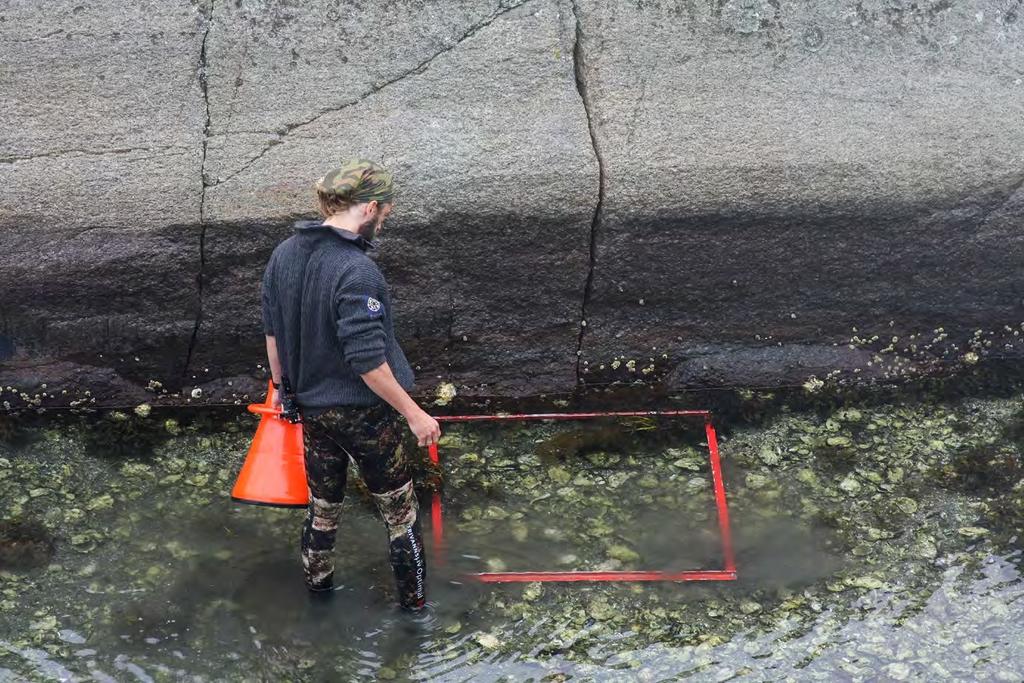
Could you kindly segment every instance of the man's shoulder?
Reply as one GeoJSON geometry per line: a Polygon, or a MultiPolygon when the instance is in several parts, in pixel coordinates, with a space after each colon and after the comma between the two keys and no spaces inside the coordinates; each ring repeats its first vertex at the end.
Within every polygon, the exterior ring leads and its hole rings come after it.
{"type": "Polygon", "coordinates": [[[344,249],[336,252],[338,260],[334,264],[338,279],[343,286],[349,284],[384,286],[385,282],[384,276],[375,261],[361,251],[344,249]]]}
{"type": "Polygon", "coordinates": [[[296,242],[296,236],[292,235],[277,244],[272,251],[268,261],[268,268],[285,258],[294,251],[294,247],[296,242]]]}
{"type": "Polygon", "coordinates": [[[298,240],[298,236],[293,234],[284,239],[277,244],[272,253],[271,258],[274,258],[276,255],[290,251],[297,245],[298,240]]]}

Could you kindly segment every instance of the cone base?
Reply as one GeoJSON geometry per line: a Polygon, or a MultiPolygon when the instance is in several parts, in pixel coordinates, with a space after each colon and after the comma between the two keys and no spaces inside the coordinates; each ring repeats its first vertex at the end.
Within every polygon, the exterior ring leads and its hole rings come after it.
{"type": "Polygon", "coordinates": [[[232,495],[230,496],[232,501],[249,505],[270,507],[287,508],[300,508],[304,509],[308,507],[308,503],[278,503],[240,498],[232,495]]]}

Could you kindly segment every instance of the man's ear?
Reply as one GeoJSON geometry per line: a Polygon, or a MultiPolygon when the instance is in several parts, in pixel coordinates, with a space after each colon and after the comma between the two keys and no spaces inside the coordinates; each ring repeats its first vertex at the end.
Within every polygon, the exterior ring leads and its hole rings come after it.
{"type": "Polygon", "coordinates": [[[367,203],[366,207],[364,210],[364,215],[368,216],[374,216],[379,206],[378,200],[372,200],[367,203]]]}

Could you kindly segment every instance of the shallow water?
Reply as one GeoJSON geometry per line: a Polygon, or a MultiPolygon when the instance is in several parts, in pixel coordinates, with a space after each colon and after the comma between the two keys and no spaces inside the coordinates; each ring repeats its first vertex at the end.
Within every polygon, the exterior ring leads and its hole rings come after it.
{"type": "MultiPolygon", "coordinates": [[[[144,420],[116,415],[90,427],[63,424],[30,428],[0,443],[0,680],[436,680],[447,681],[896,679],[1024,680],[1024,588],[1019,541],[1024,508],[1020,461],[1024,420],[1020,399],[964,399],[946,404],[911,404],[839,409],[828,413],[783,411],[756,424],[720,425],[721,446],[740,580],[720,583],[482,585],[466,575],[473,572],[557,569],[719,569],[722,559],[702,428],[693,423],[644,421],[450,426],[441,448],[446,548],[440,557],[431,547],[429,616],[414,619],[394,610],[383,528],[357,485],[350,487],[337,554],[341,587],[328,602],[310,602],[303,588],[296,550],[301,511],[240,506],[226,498],[255,425],[242,415],[214,430],[202,424],[166,424],[158,411],[144,420]]],[[[418,461],[424,517],[437,473],[418,461]]]]}

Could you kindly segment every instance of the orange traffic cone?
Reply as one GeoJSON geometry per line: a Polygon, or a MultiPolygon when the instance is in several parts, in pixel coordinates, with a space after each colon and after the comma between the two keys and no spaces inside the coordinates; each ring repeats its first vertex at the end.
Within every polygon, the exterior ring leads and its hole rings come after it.
{"type": "Polygon", "coordinates": [[[279,418],[280,410],[274,406],[275,392],[272,383],[269,387],[266,401],[262,404],[252,404],[247,407],[250,412],[260,415],[261,419],[245,461],[231,493],[231,498],[237,502],[278,507],[307,507],[309,498],[304,461],[302,426],[279,418]]]}

